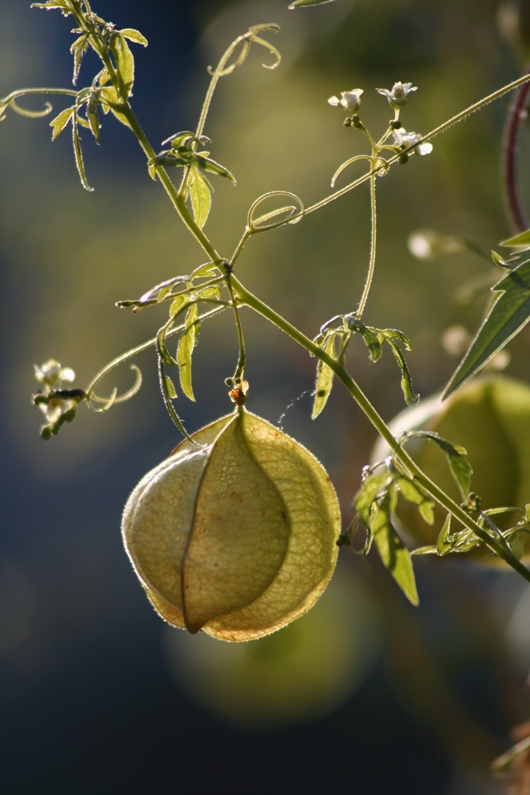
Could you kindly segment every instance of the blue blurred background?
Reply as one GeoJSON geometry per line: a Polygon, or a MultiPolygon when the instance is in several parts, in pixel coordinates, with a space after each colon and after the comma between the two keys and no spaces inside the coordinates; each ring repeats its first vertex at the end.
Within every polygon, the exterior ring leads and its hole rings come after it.
{"type": "MultiPolygon", "coordinates": [[[[412,609],[374,559],[364,562],[343,551],[337,577],[313,612],[270,639],[235,647],[168,629],[151,610],[123,552],[119,530],[121,509],[135,482],[179,441],[158,393],[154,354],[139,357],[145,381],[137,398],[100,416],[80,408],[76,422],[47,443],[38,438],[39,414],[31,404],[32,366],[52,357],[75,369],[80,387],[109,359],[152,336],[164,317],[154,309],[134,316],[113,306],[120,299],[136,297],[162,279],[188,272],[205,258],[180,224],[164,194],[147,176],[143,155],[127,129],[105,116],[100,148],[84,135],[85,165],[93,194],[81,190],[67,132],[51,145],[48,119],[32,121],[9,113],[0,128],[0,282],[2,291],[0,605],[0,789],[9,795],[174,792],[227,795],[307,793],[462,795],[500,793],[488,772],[489,761],[508,746],[509,727],[529,716],[525,684],[530,653],[528,592],[512,574],[484,571],[462,562],[418,560],[417,570],[421,607],[412,609]]],[[[251,200],[274,188],[295,191],[308,204],[325,195],[333,171],[345,158],[364,150],[360,135],[341,126],[342,115],[325,100],[352,87],[363,87],[363,121],[376,135],[388,122],[388,107],[373,89],[409,79],[420,87],[402,116],[406,127],[423,132],[521,73],[522,66],[506,32],[514,4],[487,0],[340,0],[328,6],[287,12],[287,1],[98,2],[93,9],[120,27],[137,27],[149,40],[149,48],[136,47],[135,110],[155,148],[171,134],[194,127],[208,81],[206,69],[250,23],[277,21],[282,31],[270,37],[285,57],[275,73],[261,69],[259,52],[219,87],[206,131],[213,140],[212,156],[236,173],[238,188],[217,178],[208,232],[221,251],[230,254],[239,239],[251,200]]],[[[439,340],[454,323],[475,330],[485,306],[484,295],[463,305],[458,288],[491,277],[489,264],[468,252],[423,263],[407,250],[407,235],[420,228],[469,237],[488,251],[510,233],[500,189],[500,144],[506,99],[435,140],[434,153],[380,179],[378,269],[366,316],[369,324],[401,328],[415,344],[408,360],[417,390],[425,397],[443,386],[456,363],[439,340]]],[[[354,309],[363,284],[369,249],[368,194],[365,186],[299,224],[252,240],[239,265],[242,280],[312,337],[330,316],[354,309]]],[[[374,440],[373,429],[338,386],[325,413],[314,424],[309,420],[315,363],[265,322],[246,314],[251,410],[276,423],[289,407],[282,426],[321,458],[336,485],[346,515],[374,440]]],[[[70,86],[70,21],[17,0],[4,0],[0,6],[0,95],[26,85],[70,86]]],[[[233,324],[225,317],[205,325],[195,359],[195,404],[178,399],[190,431],[230,410],[223,379],[232,373],[237,353],[233,324]]],[[[349,359],[352,372],[388,420],[403,407],[398,371],[390,354],[373,366],[359,344],[349,359]]],[[[530,335],[522,334],[513,345],[509,373],[527,376],[530,335]]],[[[127,388],[133,376],[126,369],[104,386],[127,388]]],[[[90,82],[96,62],[87,56],[78,85],[90,82]]]]}

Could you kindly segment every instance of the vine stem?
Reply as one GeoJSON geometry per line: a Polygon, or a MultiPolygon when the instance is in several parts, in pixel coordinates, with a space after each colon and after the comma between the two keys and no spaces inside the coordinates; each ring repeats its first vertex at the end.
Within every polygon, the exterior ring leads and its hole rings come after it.
{"type": "Polygon", "coordinates": [[[365,308],[375,272],[376,250],[377,227],[376,208],[376,181],[375,170],[378,159],[376,155],[372,160],[370,180],[370,195],[371,217],[370,257],[368,270],[361,298],[355,314],[356,318],[360,320],[365,308]]]}
{"type": "Polygon", "coordinates": [[[336,375],[366,415],[380,435],[385,439],[399,462],[435,501],[451,514],[525,579],[530,583],[530,571],[497,539],[491,536],[459,505],[455,502],[426,475],[402,447],[364,393],[347,371],[343,364],[330,356],[284,318],[246,289],[236,278],[232,276],[232,286],[239,302],[248,306],[267,319],[310,353],[324,362],[336,375]]]}

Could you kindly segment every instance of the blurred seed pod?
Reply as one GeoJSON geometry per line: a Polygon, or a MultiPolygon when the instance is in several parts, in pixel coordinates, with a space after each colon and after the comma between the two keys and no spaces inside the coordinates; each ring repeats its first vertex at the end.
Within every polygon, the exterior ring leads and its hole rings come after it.
{"type": "Polygon", "coordinates": [[[337,541],[340,531],[340,512],[335,492],[323,467],[304,447],[265,421],[238,406],[235,412],[200,430],[179,445],[172,455],[143,477],[126,502],[122,523],[123,541],[134,568],[156,610],[168,623],[195,633],[202,629],[212,636],[233,642],[255,639],[281,628],[307,611],[321,595],[334,570],[338,552],[337,541]]]}
{"type": "Polygon", "coordinates": [[[315,720],[336,711],[365,680],[376,662],[382,642],[382,619],[370,590],[354,571],[339,567],[324,595],[310,612],[278,633],[262,638],[251,644],[220,644],[205,635],[194,638],[167,630],[163,638],[166,663],[171,674],[182,691],[227,722],[246,729],[261,730],[315,720]]]}
{"type": "MultiPolygon", "coordinates": [[[[473,468],[471,488],[481,499],[480,506],[482,510],[504,507],[516,507],[522,509],[530,502],[530,387],[525,383],[503,376],[489,376],[473,380],[442,403],[439,394],[421,401],[420,405],[402,412],[389,424],[393,434],[397,436],[407,430],[432,430],[452,443],[464,447],[473,468]]],[[[413,439],[407,445],[407,450],[425,473],[460,504],[461,495],[451,475],[444,455],[437,446],[422,439],[413,439]]],[[[397,514],[399,520],[411,537],[422,545],[435,544],[446,513],[436,507],[434,524],[430,526],[420,516],[416,506],[400,499],[397,514]]],[[[483,562],[505,564],[482,545],[465,554],[483,562]]],[[[514,512],[492,516],[495,522],[502,530],[514,525],[523,515],[514,512]]],[[[377,443],[371,460],[382,460],[391,452],[385,443],[377,443]]],[[[524,546],[526,558],[530,552],[530,534],[523,532],[518,540],[524,546]]],[[[523,553],[523,547],[519,550],[514,547],[513,551],[523,553]]]]}

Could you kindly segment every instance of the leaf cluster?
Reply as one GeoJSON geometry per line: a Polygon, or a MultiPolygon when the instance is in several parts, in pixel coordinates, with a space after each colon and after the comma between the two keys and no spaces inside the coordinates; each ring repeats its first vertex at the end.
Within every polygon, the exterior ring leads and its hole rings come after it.
{"type": "MultiPolygon", "coordinates": [[[[322,326],[319,335],[313,340],[330,358],[342,364],[353,334],[360,334],[363,341],[368,349],[370,361],[375,362],[380,360],[385,342],[389,345],[401,371],[401,386],[404,397],[408,405],[412,406],[417,404],[419,397],[414,390],[409,369],[402,351],[398,345],[399,341],[407,351],[411,350],[411,342],[404,333],[396,329],[380,329],[366,325],[353,314],[349,314],[342,316],[336,316],[322,326]],[[340,325],[333,327],[338,321],[340,325]]],[[[317,366],[317,371],[314,402],[312,416],[314,420],[325,407],[333,386],[334,376],[333,369],[321,358],[317,366]]]]}

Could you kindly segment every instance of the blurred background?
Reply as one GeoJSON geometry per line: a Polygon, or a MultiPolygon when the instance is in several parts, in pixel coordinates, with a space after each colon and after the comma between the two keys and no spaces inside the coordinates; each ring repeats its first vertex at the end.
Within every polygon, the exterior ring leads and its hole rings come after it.
{"type": "MultiPolygon", "coordinates": [[[[363,562],[344,550],[333,583],[315,609],[278,635],[245,645],[229,645],[170,629],[153,613],[122,549],[119,529],[122,506],[137,480],[171,451],[178,439],[158,392],[154,352],[138,357],[145,381],[137,398],[98,416],[81,406],[74,424],[46,443],[38,437],[41,417],[30,401],[34,366],[52,357],[75,370],[81,387],[111,358],[153,336],[164,315],[154,309],[134,315],[114,307],[116,300],[137,297],[159,281],[189,271],[205,258],[178,220],[159,185],[148,178],[142,153],[127,129],[105,116],[100,147],[83,135],[85,163],[92,194],[80,188],[67,131],[52,146],[48,119],[28,120],[9,112],[0,129],[1,386],[0,661],[0,787],[8,795],[171,792],[229,795],[283,793],[487,795],[506,791],[489,776],[489,762],[510,745],[509,729],[530,717],[526,683],[530,654],[530,596],[517,575],[487,571],[461,561],[417,560],[420,608],[411,608],[373,556],[363,562]]],[[[135,110],[156,150],[170,134],[194,128],[208,82],[206,69],[249,24],[278,21],[282,32],[269,36],[284,58],[274,73],[261,68],[261,50],[218,88],[206,132],[213,140],[212,156],[236,174],[238,186],[214,177],[215,196],[207,231],[220,251],[230,256],[243,230],[248,206],[259,194],[275,189],[294,191],[307,205],[326,195],[332,173],[345,158],[366,151],[361,134],[342,127],[343,113],[327,105],[327,97],[355,87],[363,88],[362,120],[376,136],[386,127],[390,109],[374,89],[412,80],[419,88],[402,115],[405,128],[423,133],[523,72],[524,51],[513,24],[530,4],[492,0],[342,0],[320,7],[287,11],[287,0],[99,1],[93,9],[119,27],[137,27],[149,40],[149,48],[136,47],[135,110]]],[[[498,277],[487,260],[467,251],[423,261],[413,256],[406,241],[419,228],[467,238],[488,252],[513,232],[504,209],[500,175],[502,131],[509,101],[505,98],[435,140],[432,155],[395,168],[378,185],[378,265],[365,319],[370,325],[399,328],[414,341],[408,360],[416,389],[424,397],[443,387],[458,361],[442,343],[448,327],[476,330],[484,311],[486,294],[473,289],[498,277]]],[[[311,337],[329,317],[355,309],[364,281],[370,244],[367,185],[294,226],[255,237],[239,262],[240,279],[311,337]]],[[[282,427],[312,450],[328,469],[349,522],[349,507],[376,438],[368,422],[339,385],[316,423],[310,421],[315,362],[263,321],[245,314],[251,410],[282,427]]],[[[15,0],[0,3],[0,95],[24,86],[71,85],[70,21],[15,0]]],[[[191,431],[231,410],[223,380],[233,372],[237,351],[233,324],[224,317],[205,324],[194,363],[195,405],[180,397],[178,408],[191,431]]],[[[389,352],[373,366],[360,342],[352,344],[351,371],[387,420],[403,408],[397,367],[389,352]]],[[[530,336],[526,331],[510,346],[509,374],[527,378],[530,336]]],[[[133,375],[124,367],[100,389],[127,388],[133,375]]],[[[96,64],[88,55],[77,85],[90,83],[96,64]]]]}

